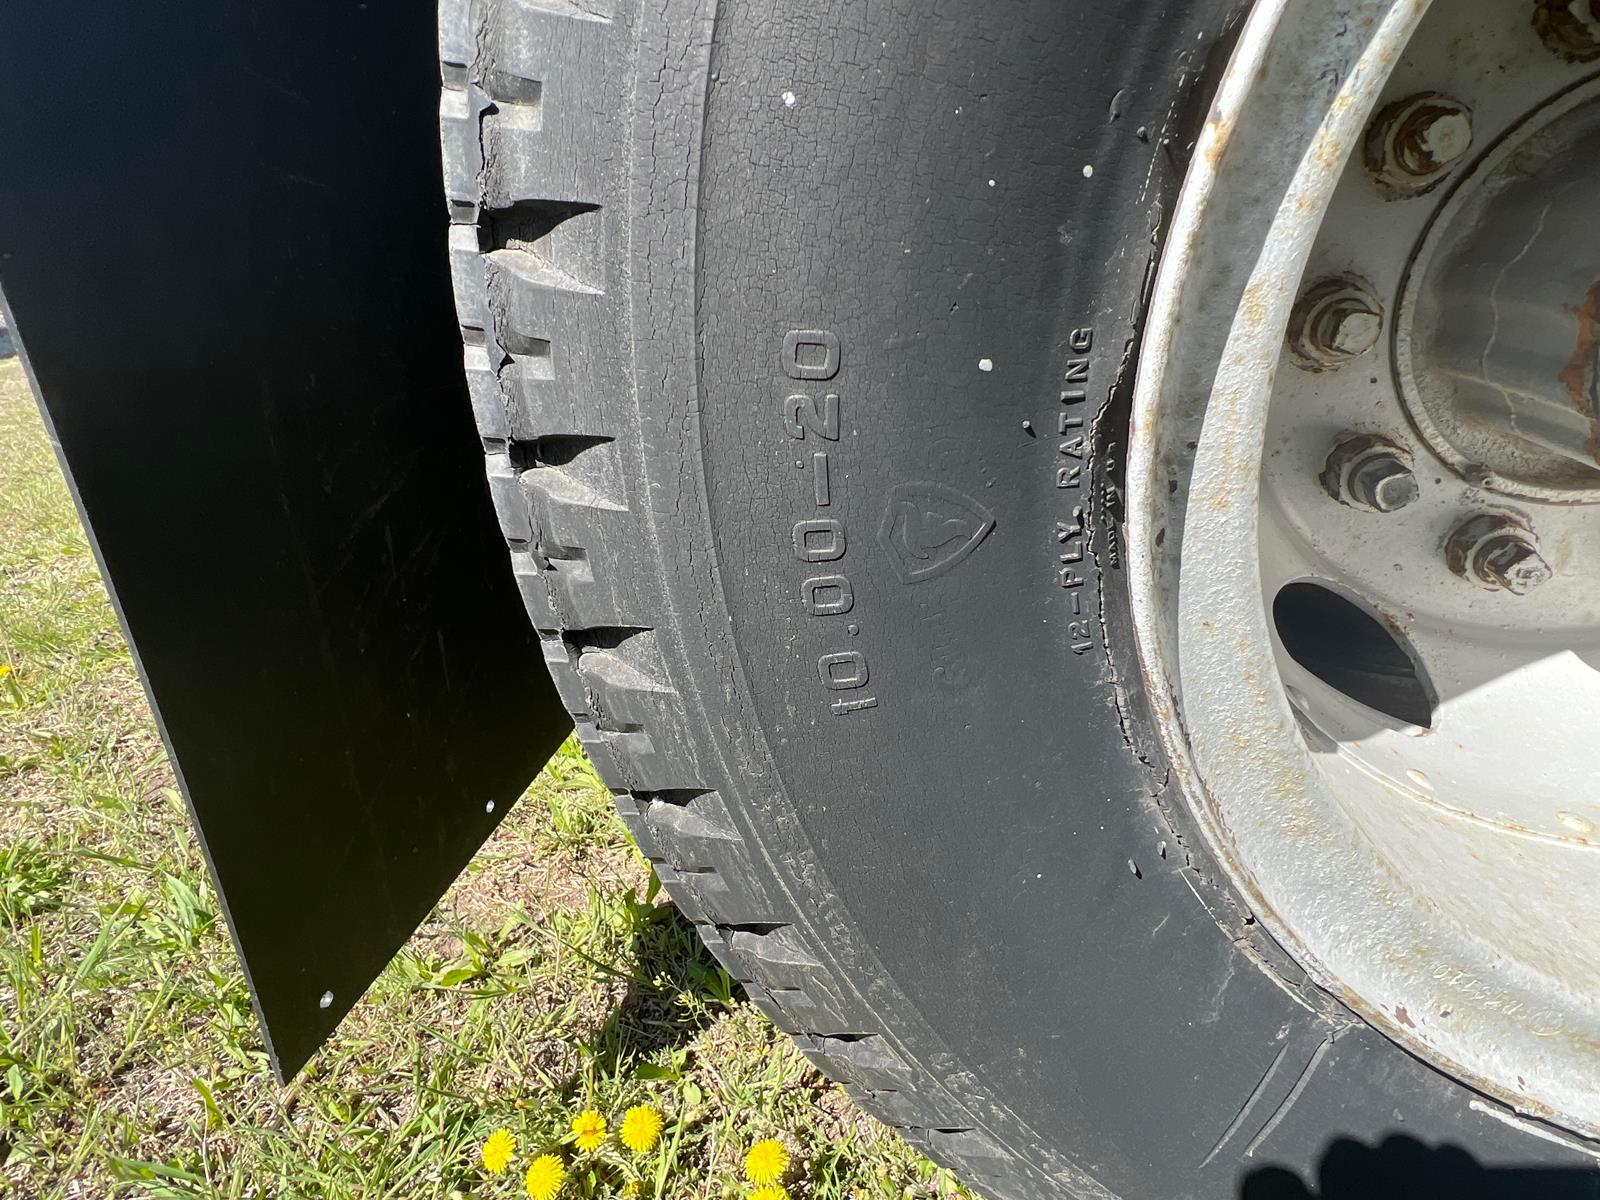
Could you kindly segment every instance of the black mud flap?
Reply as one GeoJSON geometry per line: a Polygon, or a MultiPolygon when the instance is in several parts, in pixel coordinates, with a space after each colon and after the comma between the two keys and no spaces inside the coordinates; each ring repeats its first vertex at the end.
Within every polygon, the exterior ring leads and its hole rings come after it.
{"type": "Polygon", "coordinates": [[[464,381],[448,271],[436,117],[438,82],[433,0],[99,4],[30,0],[9,9],[0,46],[0,289],[191,806],[280,1077],[295,1073],[389,960],[571,727],[545,674],[488,499],[464,381]]]}

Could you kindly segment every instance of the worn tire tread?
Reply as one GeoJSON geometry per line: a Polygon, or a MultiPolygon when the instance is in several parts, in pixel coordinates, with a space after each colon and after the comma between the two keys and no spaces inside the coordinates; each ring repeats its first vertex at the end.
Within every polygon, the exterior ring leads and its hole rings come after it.
{"type": "Polygon", "coordinates": [[[590,323],[619,320],[619,303],[601,288],[594,247],[605,199],[594,173],[573,165],[607,157],[595,71],[577,60],[600,47],[609,22],[567,0],[443,0],[440,7],[441,133],[451,225],[449,249],[466,368],[492,499],[548,667],[588,754],[612,792],[621,817],[672,899],[719,962],[815,1067],[913,1146],[976,1187],[1009,1197],[1058,1196],[1059,1188],[983,1132],[971,1115],[938,1103],[947,1096],[926,1069],[896,1052],[876,1015],[804,945],[787,905],[768,886],[730,811],[731,799],[699,778],[687,712],[654,642],[665,578],[648,525],[629,508],[618,446],[638,438],[631,394],[585,377],[593,358],[560,345],[560,337],[598,336],[590,323]],[[530,66],[542,55],[564,60],[563,78],[583,80],[583,94],[567,105],[530,66]]]}

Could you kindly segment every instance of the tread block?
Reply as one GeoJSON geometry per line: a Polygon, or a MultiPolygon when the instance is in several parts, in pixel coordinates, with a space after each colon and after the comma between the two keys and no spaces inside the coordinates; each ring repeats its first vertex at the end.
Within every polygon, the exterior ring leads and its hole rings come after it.
{"type": "Polygon", "coordinates": [[[695,924],[704,944],[745,991],[747,996],[782,1030],[791,1036],[822,1031],[841,1033],[859,1026],[866,1017],[848,1014],[842,1005],[835,1004],[825,993],[814,996],[803,988],[770,987],[755,980],[751,964],[739,956],[730,945],[723,928],[700,921],[695,924]]]}
{"type": "MultiPolygon", "coordinates": [[[[512,360],[498,359],[501,383],[516,406],[527,413],[516,434],[525,440],[557,433],[594,433],[579,418],[574,403],[609,379],[618,388],[627,383],[617,353],[622,341],[614,307],[606,296],[526,250],[499,250],[481,257],[478,279],[466,279],[467,305],[473,305],[480,280],[483,318],[494,344],[512,356],[512,360]]],[[[582,409],[591,423],[596,415],[592,403],[582,409]]],[[[458,291],[458,310],[477,312],[477,308],[464,308],[458,291]]]]}
{"type": "Polygon", "coordinates": [[[625,761],[623,786],[633,791],[697,790],[700,786],[695,749],[683,722],[682,702],[676,691],[661,681],[666,674],[652,632],[633,635],[614,647],[583,650],[576,666],[589,694],[599,733],[625,761]]]}
{"type": "Polygon", "coordinates": [[[872,1090],[852,1083],[843,1083],[843,1090],[855,1101],[880,1119],[893,1126],[912,1124],[927,1119],[926,1111],[914,1096],[901,1091],[889,1089],[872,1090]]]}
{"type": "MultiPolygon", "coordinates": [[[[577,717],[589,717],[589,692],[577,669],[575,657],[566,642],[559,636],[541,637],[541,647],[546,663],[561,699],[568,712],[577,717]]],[[[589,736],[598,736],[590,724],[589,736]]],[[[584,731],[579,729],[580,736],[584,736],[584,731]]]]}
{"type": "Polygon", "coordinates": [[[543,536],[540,540],[552,557],[560,557],[558,551],[567,548],[583,548],[591,544],[596,528],[592,523],[594,510],[626,515],[627,509],[611,497],[603,487],[608,470],[587,470],[583,468],[605,462],[603,450],[597,448],[584,454],[580,465],[538,465],[522,471],[520,483],[526,495],[525,502],[543,536]]]}
{"type": "Polygon", "coordinates": [[[740,892],[751,900],[740,909],[749,914],[757,905],[769,905],[765,881],[754,865],[746,843],[737,831],[723,798],[715,792],[692,792],[686,798],[651,796],[641,801],[640,814],[641,833],[636,835],[642,847],[646,841],[659,849],[659,855],[683,871],[714,870],[725,888],[740,892]]]}
{"type": "Polygon", "coordinates": [[[795,934],[791,926],[784,925],[760,932],[732,928],[728,936],[729,947],[742,958],[753,964],[756,979],[774,986],[796,986],[799,980],[820,969],[820,964],[795,934]]]}
{"type": "MultiPolygon", "coordinates": [[[[592,435],[597,417],[592,404],[584,404],[585,373],[604,366],[581,331],[611,330],[610,312],[599,305],[580,305],[589,312],[567,312],[575,297],[595,297],[594,289],[532,251],[515,250],[483,251],[486,239],[480,225],[455,224],[449,235],[449,261],[458,317],[467,345],[486,347],[465,364],[480,432],[485,437],[523,442],[556,435],[592,435]],[[496,309],[491,310],[490,279],[496,280],[496,309]],[[484,346],[493,337],[494,349],[484,346]]],[[[578,246],[566,256],[598,278],[598,267],[590,263],[589,236],[572,237],[566,244],[578,246]]],[[[540,249],[558,248],[568,226],[562,225],[539,241],[540,249]]],[[[599,228],[599,213],[577,205],[585,214],[569,225],[589,221],[599,228]]],[[[616,344],[607,336],[599,339],[608,345],[616,344]]]]}
{"type": "Polygon", "coordinates": [[[752,887],[745,883],[735,884],[716,870],[691,870],[678,873],[683,885],[693,896],[700,913],[714,913],[718,919],[741,921],[754,921],[770,915],[773,910],[771,901],[759,885],[752,887]]]}
{"type": "Polygon", "coordinates": [[[606,216],[598,203],[530,200],[505,208],[485,211],[482,221],[489,249],[528,253],[578,286],[594,292],[606,291],[606,216]]]}
{"type": "Polygon", "coordinates": [[[480,114],[484,99],[476,89],[468,87],[442,89],[439,113],[444,184],[452,221],[469,223],[477,220],[479,212],[479,196],[478,179],[481,168],[481,148],[479,138],[480,114]]]}
{"type": "Polygon", "coordinates": [[[1006,1172],[1012,1165],[1011,1156],[987,1134],[978,1129],[945,1129],[918,1127],[905,1127],[900,1130],[903,1137],[930,1157],[944,1163],[960,1164],[957,1169],[965,1176],[991,1176],[1006,1172]]]}
{"type": "MultiPolygon", "coordinates": [[[[531,248],[500,248],[491,250],[480,258],[486,282],[491,281],[509,297],[521,299],[521,305],[514,302],[506,306],[514,324],[549,324],[553,318],[552,309],[565,310],[576,302],[575,298],[602,295],[601,289],[579,278],[555,262],[543,249],[557,237],[554,232],[544,234],[531,248]]],[[[559,205],[561,209],[583,211],[592,214],[598,211],[597,207],[584,205],[559,205]]]]}
{"type": "Polygon", "coordinates": [[[563,625],[570,630],[583,631],[615,623],[619,618],[635,624],[652,624],[657,610],[655,603],[647,603],[635,576],[608,569],[603,577],[597,578],[588,559],[553,560],[546,581],[552,595],[558,603],[563,625]]]}
{"type": "Polygon", "coordinates": [[[513,550],[512,559],[514,575],[533,626],[543,635],[553,635],[559,631],[560,622],[558,610],[546,578],[551,566],[535,557],[531,550],[519,548],[513,550]]]}
{"type": "MultiPolygon", "coordinates": [[[[775,1007],[785,1015],[783,1019],[774,1018],[776,1024],[786,1032],[793,1035],[801,1031],[824,1031],[843,1032],[853,1025],[860,1025],[862,1018],[859,1014],[853,1015],[826,995],[817,996],[802,988],[785,989],[765,989],[775,1007]]],[[[745,983],[746,988],[759,985],[745,983]]]]}
{"type": "Polygon", "coordinates": [[[916,1072],[881,1036],[869,1036],[855,1039],[821,1036],[802,1036],[795,1038],[803,1053],[825,1074],[838,1081],[876,1090],[910,1089],[914,1084],[916,1072]]]}
{"type": "Polygon", "coordinates": [[[897,1130],[906,1142],[941,1167],[952,1172],[971,1188],[983,1195],[991,1191],[1013,1200],[1060,1200],[1064,1196],[1080,1195],[1061,1186],[1043,1187],[1018,1172],[1015,1160],[965,1159],[927,1140],[904,1126],[897,1126],[897,1130]]]}
{"type": "Polygon", "coordinates": [[[656,840],[644,817],[644,806],[640,799],[630,793],[613,791],[612,798],[618,810],[618,816],[644,857],[650,860],[665,860],[664,850],[656,840]]]}
{"type": "Polygon", "coordinates": [[[653,868],[668,894],[681,913],[698,927],[706,921],[706,913],[697,895],[686,887],[679,875],[668,866],[662,863],[652,863],[653,868]]]}
{"type": "Polygon", "coordinates": [[[671,801],[657,797],[651,798],[640,813],[659,834],[681,848],[684,863],[700,866],[714,866],[730,844],[742,848],[743,843],[725,803],[716,792],[703,792],[683,801],[671,801]]]}
{"type": "Polygon", "coordinates": [[[793,1037],[799,1027],[794,1020],[777,1002],[769,991],[757,984],[751,983],[740,984],[747,998],[776,1026],[787,1035],[793,1037]]]}
{"type": "MultiPolygon", "coordinates": [[[[819,1036],[854,1034],[877,1028],[879,1023],[870,1013],[864,1013],[837,985],[787,926],[768,926],[751,929],[730,925],[700,932],[739,982],[760,986],[790,1019],[783,1023],[787,1029],[801,1029],[819,1036]]],[[[768,906],[766,912],[776,911],[775,906],[768,906]]]]}
{"type": "MultiPolygon", "coordinates": [[[[509,451],[495,449],[486,454],[490,492],[504,536],[513,543],[513,565],[532,622],[541,632],[584,631],[626,623],[640,628],[654,625],[659,599],[646,593],[643,581],[648,579],[637,527],[626,510],[596,490],[573,465],[518,470],[509,451]],[[608,553],[604,572],[598,578],[589,560],[588,546],[603,546],[608,553]]],[[[604,445],[580,455],[585,460],[611,453],[604,445]]],[[[684,785],[639,783],[626,785],[658,790],[684,785]]]]}
{"type": "Polygon", "coordinates": [[[587,202],[601,199],[622,160],[620,142],[626,131],[623,117],[609,101],[605,88],[611,72],[596,68],[624,50],[609,19],[574,5],[502,3],[479,40],[470,78],[487,93],[493,105],[483,117],[484,166],[480,182],[489,207],[501,208],[532,197],[587,202]]]}
{"type": "MultiPolygon", "coordinates": [[[[504,492],[504,504],[520,503],[523,513],[502,523],[503,529],[525,529],[531,550],[544,572],[544,594],[527,597],[536,628],[563,628],[580,632],[624,623],[638,627],[654,626],[659,612],[659,597],[646,591],[645,583],[650,577],[637,521],[629,512],[587,484],[572,468],[543,467],[521,473],[519,498],[504,492]],[[597,571],[590,555],[596,548],[604,553],[604,570],[597,571]]],[[[679,783],[629,784],[656,790],[685,785],[679,783]]],[[[498,506],[503,501],[491,485],[498,506]]]]}
{"type": "Polygon", "coordinates": [[[448,253],[453,291],[459,323],[466,329],[486,330],[489,316],[484,268],[482,264],[479,227],[471,224],[452,224],[448,238],[448,253]]]}
{"type": "Polygon", "coordinates": [[[531,512],[524,498],[520,480],[521,473],[511,463],[509,454],[503,451],[486,453],[486,470],[491,498],[504,537],[509,541],[532,543],[535,539],[531,512]]]}
{"type": "Polygon", "coordinates": [[[483,438],[507,442],[513,435],[511,412],[502,395],[495,371],[491,366],[485,346],[468,343],[464,347],[463,363],[476,426],[483,438]]]}
{"type": "Polygon", "coordinates": [[[441,63],[448,66],[465,66],[471,61],[473,50],[471,34],[471,0],[440,0],[438,19],[438,50],[441,63]]]}
{"type": "Polygon", "coordinates": [[[611,743],[602,739],[592,720],[585,719],[587,714],[575,714],[575,731],[594,767],[604,780],[612,786],[618,786],[616,781],[622,778],[622,767],[611,743]]]}
{"type": "Polygon", "coordinates": [[[593,435],[598,417],[593,405],[584,403],[582,389],[574,387],[569,379],[558,380],[544,367],[513,356],[505,361],[492,375],[491,382],[497,402],[505,413],[509,437],[516,440],[531,440],[551,434],[593,435]]]}
{"type": "Polygon", "coordinates": [[[619,617],[639,626],[652,624],[656,606],[646,601],[631,579],[613,587],[611,574],[597,580],[585,552],[568,550],[574,556],[541,560],[530,553],[519,569],[518,579],[533,624],[541,631],[567,630],[581,632],[614,624],[619,617]]]}
{"type": "Polygon", "coordinates": [[[578,19],[609,21],[615,12],[614,0],[510,0],[517,8],[542,11],[578,19]]]}

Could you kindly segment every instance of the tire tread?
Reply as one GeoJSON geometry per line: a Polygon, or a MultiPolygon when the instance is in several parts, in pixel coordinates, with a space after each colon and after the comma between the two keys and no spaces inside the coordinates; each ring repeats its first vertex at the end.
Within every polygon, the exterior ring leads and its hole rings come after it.
{"type": "Polygon", "coordinates": [[[630,391],[608,384],[597,341],[624,333],[621,303],[604,289],[605,164],[619,162],[618,127],[599,94],[618,52],[605,44],[614,22],[566,0],[441,0],[441,133],[450,216],[450,260],[474,415],[484,444],[491,495],[531,621],[540,634],[546,662],[585,749],[615,797],[619,813],[679,910],[692,921],[706,946],[755,1003],[820,1071],[919,1150],[964,1178],[1008,1197],[1053,1197],[1062,1191],[978,1129],[966,1113],[952,1112],[931,1073],[895,1052],[878,1019],[808,948],[738,828],[728,798],[699,776],[687,705],[669,681],[655,637],[665,584],[646,523],[629,507],[616,444],[637,436],[630,391]],[[557,437],[585,443],[558,466],[540,455],[540,443],[557,437]]]}

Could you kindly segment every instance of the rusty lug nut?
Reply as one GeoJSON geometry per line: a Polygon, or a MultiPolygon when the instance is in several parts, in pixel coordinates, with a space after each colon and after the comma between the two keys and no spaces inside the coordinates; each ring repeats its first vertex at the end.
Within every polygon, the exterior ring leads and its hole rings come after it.
{"type": "Polygon", "coordinates": [[[1419,195],[1439,183],[1470,149],[1473,135],[1470,110],[1458,101],[1438,93],[1419,93],[1385,107],[1369,126],[1364,145],[1365,165],[1382,192],[1392,198],[1419,195]]]}
{"type": "Polygon", "coordinates": [[[1479,514],[1466,520],[1448,536],[1445,547],[1446,562],[1452,573],[1487,588],[1504,590],[1516,595],[1523,595],[1553,578],[1553,570],[1538,552],[1530,524],[1516,513],[1479,514]]]}
{"type": "Polygon", "coordinates": [[[1411,467],[1411,456],[1402,446],[1380,435],[1352,435],[1342,439],[1329,454],[1320,479],[1329,496],[1349,506],[1384,513],[1393,512],[1415,501],[1421,493],[1411,467]]]}
{"type": "Polygon", "coordinates": [[[1318,281],[1307,289],[1292,311],[1287,332],[1288,344],[1299,364],[1308,370],[1319,371],[1333,368],[1367,353],[1377,344],[1382,327],[1382,306],[1366,285],[1355,277],[1337,276],[1318,281]]]}
{"type": "Polygon", "coordinates": [[[1537,0],[1534,16],[1534,27],[1546,46],[1564,59],[1574,62],[1588,62],[1600,60],[1600,3],[1595,0],[1537,0]]]}

